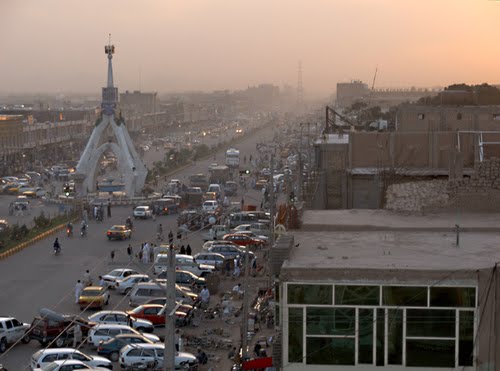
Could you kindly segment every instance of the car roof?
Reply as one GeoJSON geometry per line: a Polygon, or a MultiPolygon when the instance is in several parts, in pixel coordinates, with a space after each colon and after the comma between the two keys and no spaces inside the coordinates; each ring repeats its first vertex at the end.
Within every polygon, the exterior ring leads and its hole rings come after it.
{"type": "Polygon", "coordinates": [[[50,354],[60,353],[62,352],[67,353],[80,352],[79,350],[72,348],[49,348],[45,349],[42,349],[36,352],[33,356],[36,358],[37,358],[43,355],[50,354]]]}
{"type": "Polygon", "coordinates": [[[101,286],[87,286],[89,287],[85,287],[83,290],[83,291],[88,290],[88,291],[93,290],[101,290],[105,288],[101,286]]]}
{"type": "Polygon", "coordinates": [[[93,327],[91,330],[95,330],[103,328],[107,328],[124,329],[130,329],[131,327],[127,325],[117,324],[111,324],[100,323],[93,327]]]}

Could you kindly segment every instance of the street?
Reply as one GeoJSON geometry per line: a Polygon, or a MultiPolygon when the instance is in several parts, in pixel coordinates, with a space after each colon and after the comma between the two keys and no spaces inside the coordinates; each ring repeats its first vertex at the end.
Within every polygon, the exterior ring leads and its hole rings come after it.
{"type": "MultiPolygon", "coordinates": [[[[0,269],[2,276],[0,283],[0,314],[13,316],[22,322],[31,323],[40,308],[48,308],[61,313],[79,313],[79,308],[74,302],[74,289],[76,281],[81,278],[85,270],[89,269],[95,283],[99,275],[103,275],[116,268],[124,267],[130,262],[125,250],[130,242],[136,254],[139,250],[140,244],[147,241],[154,242],[157,224],[162,223],[165,236],[171,229],[175,235],[177,228],[177,215],[168,215],[159,217],[155,220],[135,220],[131,241],[107,241],[106,231],[112,224],[124,224],[127,217],[132,215],[132,207],[113,207],[111,218],[104,218],[103,222],[89,221],[88,236],[82,239],[77,232],[73,238],[68,238],[63,232],[36,243],[20,252],[0,262],[0,269]],[[52,246],[55,236],[61,240],[62,253],[58,256],[53,255],[52,246]],[[111,261],[111,251],[115,251],[115,259],[111,261]]],[[[0,363],[11,370],[27,369],[31,354],[40,349],[38,342],[33,341],[27,345],[19,345],[6,353],[0,355],[0,363]]],[[[257,155],[255,143],[268,140],[273,137],[273,128],[269,126],[247,137],[237,146],[241,152],[241,156],[257,155]]],[[[224,163],[224,150],[217,155],[195,163],[170,177],[186,182],[189,175],[195,173],[206,173],[208,165],[215,162],[224,163]]],[[[246,204],[253,204],[259,207],[261,200],[261,192],[249,189],[245,194],[239,193],[230,200],[238,203],[244,196],[246,204]]],[[[112,293],[110,303],[106,309],[128,310],[128,300],[122,296],[112,293]]],[[[193,255],[201,251],[202,240],[199,232],[189,234],[185,244],[189,243],[193,249],[193,255]]],[[[143,271],[149,268],[135,261],[129,265],[143,271]]],[[[6,212],[7,207],[1,207],[2,213],[6,212]]]]}

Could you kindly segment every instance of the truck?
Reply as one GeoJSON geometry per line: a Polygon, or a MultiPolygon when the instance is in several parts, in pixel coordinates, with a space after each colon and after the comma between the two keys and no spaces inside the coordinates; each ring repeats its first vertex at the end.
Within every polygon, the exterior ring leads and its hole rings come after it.
{"type": "Polygon", "coordinates": [[[233,148],[229,148],[226,152],[226,166],[233,168],[238,168],[240,163],[240,151],[237,149],[233,148]]]}
{"type": "Polygon", "coordinates": [[[209,166],[208,170],[209,174],[209,182],[212,183],[224,184],[227,180],[231,180],[231,173],[229,167],[225,165],[220,165],[214,164],[209,166]]]}
{"type": "Polygon", "coordinates": [[[208,180],[206,175],[204,174],[192,174],[189,178],[190,187],[200,187],[205,192],[208,186],[208,180]]]}

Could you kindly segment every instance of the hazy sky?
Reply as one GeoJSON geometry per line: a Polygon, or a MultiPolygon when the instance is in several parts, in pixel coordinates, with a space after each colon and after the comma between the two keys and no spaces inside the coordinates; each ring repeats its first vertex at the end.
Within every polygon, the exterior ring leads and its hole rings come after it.
{"type": "Polygon", "coordinates": [[[105,82],[106,66],[104,48],[110,32],[116,48],[114,63],[115,83],[121,90],[130,89],[155,90],[161,92],[188,90],[238,89],[264,82],[296,85],[299,59],[303,65],[303,80],[306,96],[332,93],[337,82],[360,78],[371,85],[376,65],[378,69],[376,87],[445,85],[456,82],[477,83],[485,82],[500,83],[500,1],[476,0],[0,0],[0,92],[98,92],[105,82]]]}

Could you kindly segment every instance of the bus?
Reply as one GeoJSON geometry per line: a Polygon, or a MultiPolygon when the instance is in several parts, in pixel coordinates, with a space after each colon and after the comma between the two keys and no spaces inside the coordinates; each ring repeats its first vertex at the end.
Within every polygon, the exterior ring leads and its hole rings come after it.
{"type": "Polygon", "coordinates": [[[234,148],[231,148],[226,151],[226,166],[234,168],[238,168],[240,163],[240,151],[234,148]]]}

